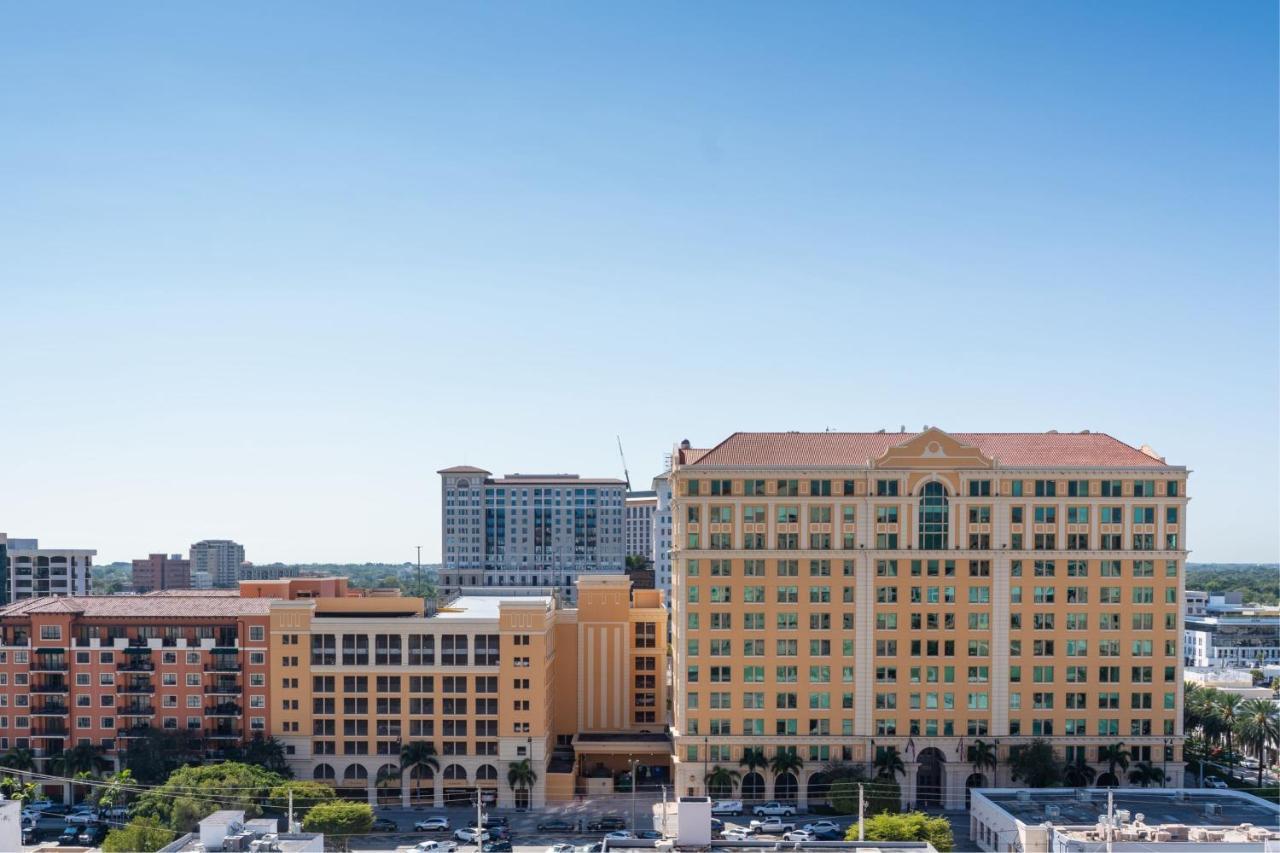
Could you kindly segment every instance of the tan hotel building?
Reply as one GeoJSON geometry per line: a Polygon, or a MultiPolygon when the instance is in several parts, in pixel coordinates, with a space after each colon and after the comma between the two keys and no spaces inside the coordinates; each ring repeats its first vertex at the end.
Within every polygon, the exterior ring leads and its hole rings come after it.
{"type": "Polygon", "coordinates": [[[705,772],[719,764],[738,770],[744,750],[795,751],[804,769],[775,778],[766,770],[747,774],[737,795],[808,800],[826,789],[821,766],[830,760],[869,765],[878,748],[897,747],[908,771],[900,780],[904,803],[964,807],[967,786],[1010,785],[1009,749],[1038,737],[1047,739],[1066,762],[1083,758],[1103,774],[1098,748],[1119,742],[1181,782],[1181,631],[1187,470],[1105,435],[1093,433],[949,434],[933,427],[921,433],[736,433],[708,451],[681,444],[673,459],[674,775],[680,794],[701,794],[705,772]],[[996,779],[975,774],[965,748],[976,739],[998,743],[996,779]]]}
{"type": "Polygon", "coordinates": [[[486,802],[509,806],[572,800],[578,791],[611,792],[613,777],[635,761],[646,779],[667,780],[672,746],[665,725],[667,718],[667,613],[658,590],[633,590],[625,574],[601,574],[577,578],[577,606],[569,609],[550,596],[461,595],[435,613],[424,614],[422,600],[391,595],[356,595],[338,577],[241,584],[242,594],[271,596],[272,733],[285,743],[298,778],[329,782],[347,797],[385,803],[439,805],[472,803],[478,789],[486,802]],[[402,743],[430,742],[437,751],[438,770],[399,772],[402,743]],[[510,764],[530,759],[538,778],[531,791],[513,791],[506,780],[510,764]]]}

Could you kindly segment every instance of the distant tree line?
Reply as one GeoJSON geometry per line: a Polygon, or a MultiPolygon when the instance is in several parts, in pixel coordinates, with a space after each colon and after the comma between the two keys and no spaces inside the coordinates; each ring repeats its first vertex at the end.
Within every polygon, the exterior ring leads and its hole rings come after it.
{"type": "Polygon", "coordinates": [[[1192,563],[1187,565],[1186,588],[1214,593],[1240,592],[1245,603],[1272,605],[1280,603],[1280,564],[1238,564],[1192,563]]]}

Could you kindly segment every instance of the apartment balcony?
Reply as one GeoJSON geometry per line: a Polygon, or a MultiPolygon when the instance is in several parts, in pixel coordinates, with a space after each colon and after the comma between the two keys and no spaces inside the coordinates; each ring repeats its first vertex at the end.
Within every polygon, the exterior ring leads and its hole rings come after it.
{"type": "Polygon", "coordinates": [[[219,704],[205,707],[204,714],[206,717],[217,718],[223,717],[232,718],[241,718],[243,711],[242,707],[235,703],[221,703],[219,704]]]}
{"type": "Polygon", "coordinates": [[[145,738],[151,733],[159,730],[147,725],[135,726],[117,729],[117,737],[120,739],[134,739],[145,738]]]}
{"type": "Polygon", "coordinates": [[[205,760],[242,760],[242,756],[237,750],[231,749],[207,749],[203,751],[203,756],[205,760]]]}
{"type": "Polygon", "coordinates": [[[69,693],[69,684],[65,679],[59,678],[49,678],[38,678],[29,688],[29,692],[34,695],[43,694],[65,694],[69,693]]]}
{"type": "Polygon", "coordinates": [[[68,658],[64,655],[49,655],[36,653],[31,657],[30,673],[66,673],[68,669],[68,658]]]}
{"type": "Polygon", "coordinates": [[[210,663],[204,667],[204,673],[232,673],[239,674],[241,670],[241,665],[237,659],[220,659],[214,658],[210,663]]]}
{"type": "Polygon", "coordinates": [[[242,692],[242,685],[238,682],[219,682],[206,686],[204,690],[206,695],[240,695],[242,692]]]}
{"type": "Polygon", "coordinates": [[[240,740],[243,734],[241,729],[228,727],[218,727],[205,730],[204,735],[206,739],[215,740],[240,740]]]}
{"type": "Polygon", "coordinates": [[[31,715],[36,717],[47,716],[66,716],[69,712],[69,706],[61,702],[46,702],[32,708],[31,715]]]}
{"type": "Polygon", "coordinates": [[[135,704],[133,705],[126,705],[118,710],[118,715],[126,717],[154,717],[156,712],[154,707],[148,704],[135,704]]]}
{"type": "Polygon", "coordinates": [[[139,694],[145,694],[147,695],[155,693],[155,687],[150,681],[131,681],[119,685],[119,693],[124,695],[139,694]]]}
{"type": "Polygon", "coordinates": [[[48,717],[43,720],[36,723],[31,735],[34,738],[66,738],[69,734],[69,729],[67,725],[61,721],[53,722],[48,717]]]}
{"type": "Polygon", "coordinates": [[[121,672],[154,672],[155,668],[154,662],[136,656],[132,658],[127,658],[118,665],[117,670],[121,672]]]}

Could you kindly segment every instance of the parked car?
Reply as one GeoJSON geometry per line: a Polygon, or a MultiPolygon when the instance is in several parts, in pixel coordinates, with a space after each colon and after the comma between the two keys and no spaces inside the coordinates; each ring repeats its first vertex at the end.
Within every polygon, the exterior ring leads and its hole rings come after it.
{"type": "Polygon", "coordinates": [[[835,821],[823,819],[803,825],[802,829],[815,835],[822,832],[830,832],[828,831],[841,832],[841,827],[835,821]]]}
{"type": "Polygon", "coordinates": [[[414,831],[423,832],[448,831],[450,828],[449,818],[441,816],[436,816],[415,822],[414,827],[414,831]]]}
{"type": "Polygon", "coordinates": [[[725,840],[734,841],[746,841],[752,836],[746,829],[739,827],[733,827],[723,831],[720,837],[725,840]]]}
{"type": "Polygon", "coordinates": [[[752,814],[759,816],[784,816],[788,817],[796,815],[796,810],[794,805],[775,801],[771,801],[755,806],[752,810],[752,814]]]}
{"type": "Polygon", "coordinates": [[[562,843],[560,844],[555,844],[548,847],[544,853],[574,853],[575,849],[572,844],[562,843]]]}
{"type": "Polygon", "coordinates": [[[74,825],[82,827],[89,825],[98,821],[99,817],[95,811],[76,810],[67,815],[65,819],[68,825],[74,825]]]}
{"type": "Polygon", "coordinates": [[[79,841],[80,827],[74,826],[67,826],[58,837],[57,842],[60,846],[79,846],[79,841]]]}
{"type": "Polygon", "coordinates": [[[587,824],[588,831],[593,832],[606,832],[623,829],[626,825],[625,820],[618,816],[603,816],[587,824]]]}
{"type": "Polygon", "coordinates": [[[108,833],[108,827],[100,823],[95,823],[81,829],[78,836],[78,845],[86,847],[99,847],[105,839],[108,833]]]}
{"type": "Polygon", "coordinates": [[[603,853],[604,849],[604,845],[600,842],[597,842],[580,848],[580,853],[603,853]]]}
{"type": "MultiPolygon", "coordinates": [[[[576,830],[576,825],[572,822],[564,819],[556,818],[539,821],[537,825],[537,830],[541,832],[571,832],[576,830]]],[[[573,846],[571,845],[556,845],[559,846],[573,846]]]]}
{"type": "Polygon", "coordinates": [[[497,827],[509,827],[509,818],[502,816],[486,816],[483,820],[483,828],[490,829],[497,827]]]}
{"type": "Polygon", "coordinates": [[[711,809],[712,815],[743,815],[743,804],[741,800],[721,800],[713,803],[711,809]]]}
{"type": "Polygon", "coordinates": [[[485,843],[482,848],[482,853],[512,853],[513,849],[511,842],[507,840],[498,839],[485,843]]]}
{"type": "Polygon", "coordinates": [[[114,806],[108,808],[103,811],[104,818],[113,821],[124,821],[128,819],[129,815],[129,808],[125,806],[114,806]]]}
{"type": "Polygon", "coordinates": [[[775,817],[771,817],[760,820],[755,820],[751,821],[750,827],[753,832],[759,834],[765,834],[778,835],[790,832],[796,829],[794,823],[788,822],[784,822],[781,818],[775,817]]]}
{"type": "Polygon", "coordinates": [[[1221,789],[1226,789],[1229,787],[1227,783],[1220,778],[1214,777],[1206,777],[1203,782],[1203,786],[1206,788],[1221,789]]]}
{"type": "Polygon", "coordinates": [[[398,824],[393,820],[386,818],[375,818],[372,823],[370,831],[376,833],[392,833],[399,832],[398,824]]]}
{"type": "Polygon", "coordinates": [[[454,833],[454,839],[463,843],[473,843],[482,842],[490,840],[491,836],[489,832],[482,830],[478,830],[474,827],[467,827],[458,829],[454,833]]]}
{"type": "Polygon", "coordinates": [[[783,836],[784,840],[795,842],[808,842],[816,840],[815,834],[800,828],[787,832],[783,836]]]}
{"type": "Polygon", "coordinates": [[[846,835],[845,831],[841,829],[830,830],[826,829],[812,833],[817,841],[841,841],[845,839],[846,835]]]}
{"type": "Polygon", "coordinates": [[[624,830],[608,832],[604,837],[604,840],[609,841],[623,841],[634,840],[635,836],[630,831],[624,830]]]}
{"type": "Polygon", "coordinates": [[[656,830],[636,830],[633,834],[636,839],[647,840],[660,840],[664,838],[663,834],[656,830]]]}
{"type": "Polygon", "coordinates": [[[429,840],[420,842],[412,849],[418,853],[452,853],[457,850],[458,846],[456,842],[449,840],[429,840]]]}

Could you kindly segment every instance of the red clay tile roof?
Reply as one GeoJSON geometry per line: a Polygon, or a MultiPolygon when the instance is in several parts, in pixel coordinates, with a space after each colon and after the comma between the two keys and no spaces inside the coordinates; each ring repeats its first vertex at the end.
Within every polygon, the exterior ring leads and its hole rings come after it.
{"type": "MultiPolygon", "coordinates": [[[[734,466],[861,467],[866,465],[889,449],[904,444],[920,433],[890,433],[804,432],[758,433],[739,432],[685,463],[705,467],[734,466]]],[[[1002,467],[1127,468],[1173,468],[1159,459],[1103,433],[946,433],[961,443],[975,447],[1002,467]]]]}
{"type": "Polygon", "coordinates": [[[491,472],[474,466],[462,465],[454,466],[439,470],[438,474],[468,473],[481,474],[490,474],[491,472]]]}
{"type": "Polygon", "coordinates": [[[105,595],[101,596],[55,596],[22,600],[0,608],[0,618],[25,616],[36,613],[71,613],[90,618],[224,618],[254,615],[269,615],[272,599],[201,595],[183,596],[105,595]]]}

